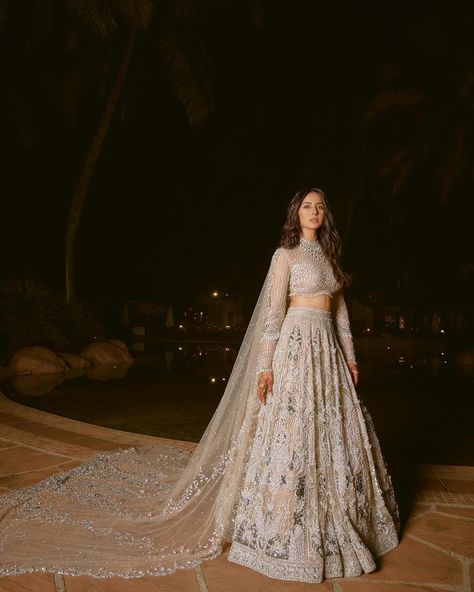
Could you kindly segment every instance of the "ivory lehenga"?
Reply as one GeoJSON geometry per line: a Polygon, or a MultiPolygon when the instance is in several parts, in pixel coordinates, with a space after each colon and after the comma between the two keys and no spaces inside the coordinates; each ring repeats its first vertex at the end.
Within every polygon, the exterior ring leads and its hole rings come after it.
{"type": "Polygon", "coordinates": [[[274,578],[317,583],[328,577],[356,576],[376,569],[375,559],[398,546],[400,529],[399,514],[391,481],[369,413],[358,398],[347,363],[355,360],[347,309],[342,292],[320,243],[302,238],[294,249],[276,249],[222,399],[193,454],[170,445],[137,446],[97,455],[76,468],[52,476],[32,486],[0,495],[0,576],[39,571],[75,575],[135,578],[147,575],[165,575],[219,556],[226,541],[231,543],[228,559],[274,578]],[[312,296],[323,293],[333,296],[333,311],[302,307],[287,307],[289,294],[312,296]],[[274,387],[263,406],[255,394],[260,371],[273,369],[274,387]]]}

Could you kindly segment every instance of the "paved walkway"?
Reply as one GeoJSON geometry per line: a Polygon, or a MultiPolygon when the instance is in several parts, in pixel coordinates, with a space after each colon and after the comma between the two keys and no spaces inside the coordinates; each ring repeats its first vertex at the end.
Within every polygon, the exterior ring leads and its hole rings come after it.
{"type": "MultiPolygon", "coordinates": [[[[271,579],[226,560],[227,552],[217,559],[205,562],[197,569],[180,570],[169,576],[128,580],[117,578],[101,579],[44,574],[32,574],[0,578],[0,592],[267,592],[300,592],[314,590],[337,592],[474,592],[474,467],[435,465],[417,466],[416,486],[410,493],[409,507],[402,510],[402,538],[398,547],[380,559],[378,571],[355,578],[337,578],[318,584],[286,582],[271,579]]],[[[0,492],[29,485],[52,474],[75,466],[99,452],[145,443],[158,442],[177,442],[95,426],[43,412],[14,403],[0,393],[0,492]]],[[[192,450],[195,444],[178,442],[182,446],[192,450]]]]}

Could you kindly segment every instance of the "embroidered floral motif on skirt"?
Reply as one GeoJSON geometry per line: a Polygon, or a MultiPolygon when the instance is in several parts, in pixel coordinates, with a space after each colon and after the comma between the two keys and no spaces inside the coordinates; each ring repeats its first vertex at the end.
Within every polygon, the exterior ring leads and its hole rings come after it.
{"type": "Polygon", "coordinates": [[[239,499],[234,509],[232,543],[228,559],[275,578],[316,583],[331,577],[357,576],[375,570],[375,559],[398,546],[400,529],[399,512],[391,480],[369,412],[359,399],[335,332],[331,312],[314,308],[290,307],[285,317],[273,359],[274,389],[259,410],[255,437],[250,449],[239,499]]]}

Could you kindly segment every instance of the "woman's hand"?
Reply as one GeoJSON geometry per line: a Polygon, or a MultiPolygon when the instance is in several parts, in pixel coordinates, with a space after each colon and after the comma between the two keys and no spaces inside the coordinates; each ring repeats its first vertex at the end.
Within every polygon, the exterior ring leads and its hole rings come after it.
{"type": "Polygon", "coordinates": [[[348,366],[350,370],[354,384],[355,385],[357,385],[358,381],[358,368],[356,364],[354,363],[349,363],[348,366]]]}
{"type": "Polygon", "coordinates": [[[264,404],[266,403],[266,398],[267,392],[271,394],[273,387],[273,371],[265,371],[260,374],[257,385],[257,396],[261,403],[264,404]]]}

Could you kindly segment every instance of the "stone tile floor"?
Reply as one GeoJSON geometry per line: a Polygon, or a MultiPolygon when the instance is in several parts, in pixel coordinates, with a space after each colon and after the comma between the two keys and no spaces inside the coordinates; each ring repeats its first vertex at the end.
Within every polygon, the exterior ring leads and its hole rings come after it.
{"type": "MultiPolygon", "coordinates": [[[[377,571],[355,578],[334,578],[317,585],[274,580],[226,560],[228,549],[217,559],[205,562],[196,569],[181,570],[169,576],[127,580],[118,578],[102,579],[63,576],[56,574],[32,574],[0,578],[0,592],[249,592],[302,592],[306,590],[341,592],[419,592],[423,591],[456,592],[474,592],[474,467],[438,465],[420,465],[405,473],[412,481],[404,491],[409,499],[404,508],[400,503],[402,523],[401,541],[398,547],[381,558],[377,571]]],[[[166,440],[95,426],[32,409],[13,402],[0,393],[0,493],[31,484],[56,472],[71,468],[101,451],[166,440]]],[[[177,442],[192,451],[194,443],[177,442]]]]}

